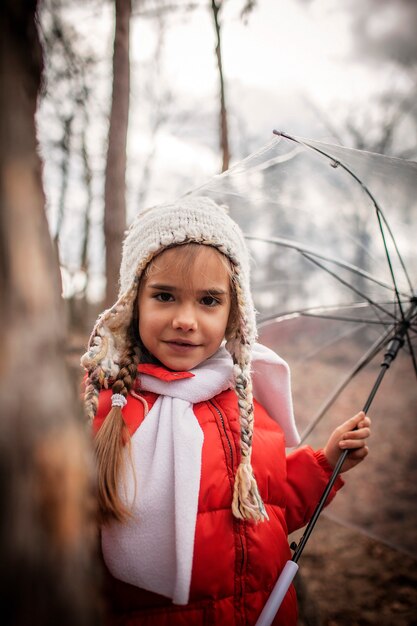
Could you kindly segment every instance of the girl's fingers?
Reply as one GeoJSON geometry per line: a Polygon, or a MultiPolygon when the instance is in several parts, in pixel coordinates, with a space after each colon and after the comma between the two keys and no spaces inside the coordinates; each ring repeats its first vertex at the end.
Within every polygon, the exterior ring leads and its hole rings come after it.
{"type": "Polygon", "coordinates": [[[360,432],[364,429],[367,429],[369,431],[371,424],[371,419],[362,412],[353,417],[348,420],[336,429],[342,437],[350,434],[354,432],[356,433],[360,432]]]}
{"type": "Polygon", "coordinates": [[[366,446],[363,447],[358,449],[356,449],[352,450],[349,454],[349,458],[358,461],[356,460],[361,460],[365,458],[368,454],[370,449],[366,446]]]}
{"type": "Polygon", "coordinates": [[[339,447],[343,449],[358,449],[366,446],[366,440],[364,439],[344,439],[339,442],[339,447]]]}
{"type": "Polygon", "coordinates": [[[360,411],[352,418],[356,424],[361,420],[366,420],[367,418],[367,417],[364,412],[365,411],[360,411]]]}
{"type": "Polygon", "coordinates": [[[344,433],[341,438],[341,441],[351,439],[365,439],[371,436],[371,432],[369,427],[364,427],[357,430],[344,433]]]}
{"type": "Polygon", "coordinates": [[[349,452],[348,458],[350,462],[347,461],[345,467],[342,471],[346,471],[356,465],[368,455],[367,440],[371,433],[370,429],[371,423],[370,418],[361,411],[334,430],[324,450],[326,456],[330,464],[334,467],[341,452],[345,451],[349,452]]]}
{"type": "Polygon", "coordinates": [[[365,413],[362,411],[357,414],[339,426],[336,430],[342,433],[349,432],[362,427],[369,427],[371,423],[369,417],[365,416],[365,413]]]}

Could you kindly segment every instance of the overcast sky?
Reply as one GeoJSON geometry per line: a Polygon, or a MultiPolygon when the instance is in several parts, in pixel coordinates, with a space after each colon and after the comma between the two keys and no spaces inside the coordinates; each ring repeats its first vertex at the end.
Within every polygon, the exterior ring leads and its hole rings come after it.
{"type": "MultiPolygon", "coordinates": [[[[225,0],[221,14],[223,66],[226,83],[232,163],[268,143],[275,127],[291,134],[334,141],[346,118],[356,112],[371,110],[373,99],[382,93],[406,93],[417,79],[417,3],[406,0],[299,0],[259,0],[244,24],[240,15],[245,0],[225,0]]],[[[128,144],[128,214],[133,215],[142,201],[148,205],[175,197],[201,184],[219,171],[221,160],[218,145],[218,76],[214,51],[215,35],[209,1],[200,0],[201,9],[168,13],[162,25],[154,18],[135,15],[132,21],[131,40],[131,105],[128,144]],[[155,136],[152,129],[159,101],[166,119],[155,136]],[[150,168],[144,177],[144,167],[149,158],[150,168]]],[[[97,170],[102,170],[105,156],[106,118],[111,90],[111,54],[113,42],[112,3],[98,3],[93,9],[88,2],[75,10],[69,1],[66,15],[79,35],[79,47],[92,51],[97,60],[94,86],[96,111],[92,110],[90,150],[97,170]]],[[[73,214],[82,213],[85,200],[81,189],[78,193],[76,169],[71,172],[71,193],[73,214]]],[[[57,199],[53,164],[46,164],[48,197],[57,199]]],[[[96,178],[95,214],[99,216],[102,209],[102,179],[96,178]]],[[[51,125],[40,120],[40,137],[50,131],[51,125]]],[[[70,236],[69,250],[74,247],[70,236]]]]}
{"type": "MultiPolygon", "coordinates": [[[[342,3],[326,0],[260,0],[244,25],[240,16],[243,0],[226,0],[222,14],[222,45],[233,160],[241,158],[269,141],[273,128],[284,129],[292,134],[332,140],[331,128],[337,128],[351,110],[366,110],[374,98],[388,89],[399,92],[409,89],[410,80],[416,79],[407,66],[416,61],[416,5],[405,1],[348,0],[342,3]]],[[[197,184],[219,166],[217,127],[218,83],[214,53],[215,38],[211,14],[208,9],[200,9],[190,14],[170,17],[167,21],[164,41],[163,64],[160,80],[174,95],[173,120],[180,111],[186,112],[180,124],[172,123],[166,133],[162,131],[157,151],[163,169],[176,151],[178,168],[189,168],[197,184]],[[196,161],[196,143],[200,145],[196,161]]],[[[140,153],[135,137],[137,133],[146,136],[141,99],[141,81],[144,65],[151,64],[155,51],[155,24],[148,20],[136,19],[132,32],[133,81],[138,97],[138,108],[132,107],[130,142],[132,160],[140,153]]],[[[167,190],[164,184],[160,190],[156,184],[150,192],[158,202],[167,190]]],[[[180,171],[177,178],[182,185],[180,171]]]]}
{"type": "MultiPolygon", "coordinates": [[[[275,126],[296,135],[331,139],[331,128],[339,128],[350,111],[370,108],[373,97],[388,91],[407,91],[417,75],[417,3],[406,0],[345,0],[341,3],[330,0],[259,0],[244,24],[240,14],[246,0],[225,0],[221,11],[223,64],[233,160],[239,159],[268,141],[275,126]]],[[[214,52],[215,36],[209,0],[198,0],[201,8],[190,12],[180,11],[166,13],[161,40],[157,19],[135,14],[131,29],[132,91],[129,137],[129,154],[136,176],[152,147],[151,127],[156,101],[171,96],[170,104],[164,105],[167,122],[160,130],[156,151],[158,160],[172,162],[175,150],[177,165],[192,168],[183,178],[215,173],[219,166],[218,143],[218,77],[214,52]],[[156,73],[158,46],[161,41],[160,62],[156,73]],[[196,165],[197,145],[200,154],[196,165]],[[163,150],[159,144],[162,136],[163,150]]],[[[113,30],[112,4],[102,2],[94,9],[87,3],[77,11],[68,9],[68,13],[85,44],[101,62],[103,80],[94,84],[103,109],[109,108],[111,57],[113,30]]],[[[138,7],[162,4],[149,0],[138,7]]],[[[178,0],[177,5],[189,4],[184,0],[178,0]]]]}

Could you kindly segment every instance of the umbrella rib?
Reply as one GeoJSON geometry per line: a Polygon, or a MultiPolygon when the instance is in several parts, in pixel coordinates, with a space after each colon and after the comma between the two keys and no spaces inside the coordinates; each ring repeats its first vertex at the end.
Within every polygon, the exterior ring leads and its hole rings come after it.
{"type": "MultiPolygon", "coordinates": [[[[273,320],[278,321],[282,321],[286,319],[290,319],[301,316],[327,319],[333,319],[343,321],[354,321],[362,323],[367,323],[385,326],[390,322],[380,319],[378,321],[369,319],[357,318],[326,314],[322,313],[323,312],[345,309],[349,310],[358,309],[370,306],[369,302],[356,302],[352,303],[342,303],[335,305],[329,305],[309,307],[304,309],[299,309],[278,313],[277,312],[261,315],[258,323],[263,324],[273,320]]],[[[392,304],[392,302],[378,302],[382,305],[387,305],[392,304]]],[[[417,330],[411,323],[409,328],[414,331],[417,330]]]]}
{"type": "Polygon", "coordinates": [[[409,329],[408,329],[406,333],[406,340],[410,353],[411,358],[416,376],[417,376],[417,361],[416,356],[412,343],[410,336],[409,329]]]}
{"type": "Polygon", "coordinates": [[[392,232],[382,211],[373,196],[362,182],[347,168],[344,168],[349,172],[357,179],[370,196],[375,206],[379,226],[389,269],[392,279],[398,304],[402,321],[405,323],[405,316],[401,301],[399,294],[398,287],[387,244],[382,221],[383,221],[390,235],[402,267],[408,281],[411,293],[414,295],[413,289],[407,272],[393,236],[392,232]]]}
{"type": "Polygon", "coordinates": [[[383,335],[377,339],[354,367],[350,370],[331,395],[320,408],[310,424],[301,435],[301,440],[299,445],[301,445],[321,420],[328,409],[335,401],[353,378],[376,356],[393,331],[394,327],[390,327],[383,335]]]}
{"type": "Polygon", "coordinates": [[[339,165],[350,175],[356,180],[371,200],[376,210],[379,227],[383,241],[386,256],[395,292],[398,300],[402,321],[405,321],[404,312],[400,301],[397,284],[391,261],[381,220],[384,222],[390,236],[406,278],[412,295],[414,295],[412,284],[394,237],[393,233],[383,212],[379,206],[375,198],[369,189],[353,171],[341,161],[333,157],[326,152],[313,145],[295,138],[283,132],[277,131],[272,131],[277,135],[282,136],[290,140],[305,146],[328,158],[335,166],[339,165]]]}
{"type": "Polygon", "coordinates": [[[349,329],[343,333],[337,336],[333,337],[327,341],[323,343],[317,348],[303,355],[303,360],[307,360],[315,357],[319,353],[333,346],[342,340],[351,337],[359,330],[363,329],[365,325],[363,324],[360,326],[355,328],[349,327],[349,329]]]}
{"type": "Polygon", "coordinates": [[[362,297],[372,306],[374,307],[374,313],[379,319],[382,324],[384,322],[378,314],[378,309],[390,317],[397,322],[397,316],[393,314],[388,310],[381,306],[381,304],[375,302],[352,285],[343,279],[337,274],[322,264],[317,261],[313,258],[309,258],[306,256],[311,262],[322,268],[335,278],[337,280],[362,297]]]}
{"type": "MultiPolygon", "coordinates": [[[[365,185],[363,189],[367,190],[375,205],[378,215],[383,221],[389,234],[395,249],[402,268],[408,283],[410,291],[414,296],[415,293],[411,281],[404,262],[400,253],[394,236],[391,228],[382,210],[377,203],[375,199],[365,185]]],[[[384,240],[384,245],[386,252],[388,262],[390,267],[390,271],[395,285],[397,288],[396,281],[391,262],[389,253],[386,245],[384,233],[382,231],[382,225],[380,225],[381,233],[384,240]]],[[[351,171],[346,168],[349,172],[351,171]]],[[[353,176],[355,175],[351,173],[353,176]]]]}
{"type": "Polygon", "coordinates": [[[303,313],[302,315],[305,317],[309,317],[322,319],[326,319],[338,321],[355,322],[355,323],[370,324],[386,326],[389,322],[382,320],[375,320],[359,318],[340,316],[332,315],[328,315],[309,313],[303,313]]]}
{"type": "Polygon", "coordinates": [[[369,297],[358,289],[346,281],[334,272],[321,263],[313,257],[308,253],[301,251],[301,255],[305,257],[305,258],[325,271],[332,276],[339,282],[366,300],[370,304],[384,313],[395,320],[396,320],[396,316],[389,311],[385,309],[379,304],[375,302],[369,297]]]}
{"type": "Polygon", "coordinates": [[[302,250],[298,250],[302,255],[309,254],[333,264],[348,270],[350,272],[377,284],[393,292],[393,287],[383,282],[372,276],[368,273],[358,268],[353,265],[340,261],[336,259],[332,259],[321,254],[312,251],[304,252],[302,250]]]}
{"type": "MultiPolygon", "coordinates": [[[[322,254],[317,251],[301,245],[286,239],[274,237],[262,237],[254,235],[249,235],[245,233],[244,236],[247,240],[257,241],[274,244],[283,247],[295,250],[301,254],[306,253],[345,269],[390,291],[393,292],[394,290],[393,286],[373,276],[367,272],[349,263],[343,261],[339,259],[335,259],[322,254]]],[[[402,293],[403,297],[409,298],[409,294],[402,293]]]]}

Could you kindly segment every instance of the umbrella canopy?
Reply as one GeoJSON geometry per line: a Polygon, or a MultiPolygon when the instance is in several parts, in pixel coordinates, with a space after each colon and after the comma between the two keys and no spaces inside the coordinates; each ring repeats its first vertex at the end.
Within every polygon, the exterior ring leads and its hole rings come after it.
{"type": "Polygon", "coordinates": [[[417,326],[414,311],[417,280],[416,246],[417,236],[417,163],[291,137],[282,133],[262,149],[193,192],[210,196],[228,205],[231,215],[239,223],[247,237],[253,260],[252,286],[259,317],[261,340],[289,361],[292,370],[294,398],[297,420],[305,442],[317,446],[323,444],[334,427],[363,406],[378,370],[388,341],[406,320],[405,346],[375,400],[371,413],[375,418],[370,459],[350,474],[343,495],[335,500],[326,513],[417,557],[416,527],[417,515],[417,470],[414,441],[417,434],[416,335],[417,326]]]}

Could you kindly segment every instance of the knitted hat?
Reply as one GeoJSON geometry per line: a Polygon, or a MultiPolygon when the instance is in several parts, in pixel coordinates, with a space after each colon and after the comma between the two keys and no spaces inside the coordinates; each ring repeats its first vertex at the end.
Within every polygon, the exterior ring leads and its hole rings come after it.
{"type": "Polygon", "coordinates": [[[136,350],[127,331],[131,323],[140,280],[143,272],[153,258],[168,247],[193,242],[214,247],[230,259],[233,269],[233,280],[237,303],[238,321],[231,337],[227,339],[226,347],[233,359],[234,367],[235,389],[238,397],[241,431],[241,462],[236,473],[232,510],[235,516],[242,519],[264,520],[267,515],[258,491],[251,464],[253,425],[253,403],[251,373],[251,349],[256,338],[255,311],[250,290],[249,273],[249,256],[241,230],[223,208],[207,197],[188,196],[175,203],[157,206],[140,212],[129,228],[123,247],[120,275],[120,290],[117,302],[99,316],[90,338],[88,351],[80,361],[88,373],[88,383],[86,395],[86,406],[88,417],[93,418],[96,411],[98,394],[101,388],[111,387],[119,392],[121,387],[113,388],[114,382],[121,376],[126,353],[136,350]]]}

